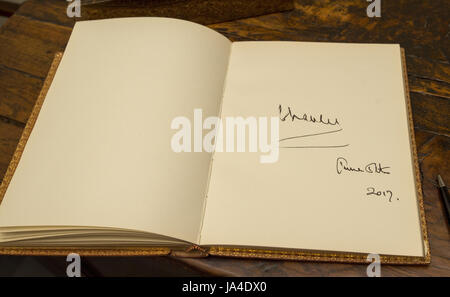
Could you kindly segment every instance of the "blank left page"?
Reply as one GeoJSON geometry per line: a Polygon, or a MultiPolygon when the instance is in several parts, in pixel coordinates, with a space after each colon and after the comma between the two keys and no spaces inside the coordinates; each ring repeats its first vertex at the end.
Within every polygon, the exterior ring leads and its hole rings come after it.
{"type": "Polygon", "coordinates": [[[171,122],[175,117],[191,115],[194,108],[202,108],[205,117],[218,115],[231,43],[223,36],[205,27],[185,21],[161,18],[130,18],[81,22],[76,24],[63,58],[26,147],[21,160],[0,207],[0,226],[90,226],[134,229],[165,235],[192,242],[196,240],[202,216],[204,196],[211,156],[207,153],[177,154],[171,150],[171,138],[176,131],[171,129],[171,122]]]}

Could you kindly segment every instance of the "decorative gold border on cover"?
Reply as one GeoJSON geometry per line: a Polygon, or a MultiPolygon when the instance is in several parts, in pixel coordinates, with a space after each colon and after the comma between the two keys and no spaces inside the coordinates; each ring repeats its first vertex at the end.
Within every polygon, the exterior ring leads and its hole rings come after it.
{"type": "MultiPolygon", "coordinates": [[[[284,260],[288,260],[322,262],[352,263],[365,264],[371,262],[367,260],[368,254],[352,253],[323,252],[319,251],[294,251],[262,249],[239,248],[235,248],[220,246],[212,246],[209,251],[209,255],[216,256],[220,256],[244,258],[252,258],[284,260]]],[[[430,258],[424,257],[396,256],[388,255],[380,255],[380,262],[383,264],[430,264],[430,258]]]]}
{"type": "Polygon", "coordinates": [[[415,176],[417,196],[418,201],[419,213],[425,255],[424,260],[427,264],[431,263],[431,252],[428,234],[425,211],[424,206],[424,202],[422,188],[421,177],[416,144],[415,139],[415,135],[413,118],[408,77],[406,62],[405,51],[402,47],[401,49],[402,66],[403,72],[405,93],[406,95],[406,100],[408,119],[412,152],[414,170],[415,176]]]}
{"type": "MultiPolygon", "coordinates": [[[[367,258],[368,254],[356,253],[343,253],[314,251],[286,251],[263,249],[240,248],[220,246],[212,246],[209,251],[209,255],[248,258],[276,259],[285,260],[298,260],[324,262],[362,263],[368,263],[367,258]]],[[[380,255],[380,261],[384,264],[427,264],[431,263],[431,256],[424,207],[419,165],[415,140],[414,128],[409,91],[409,87],[405,55],[405,50],[401,48],[402,67],[407,111],[412,153],[419,212],[425,257],[400,256],[386,255],[380,255]]]]}
{"type": "Polygon", "coordinates": [[[29,255],[34,256],[66,256],[71,253],[76,253],[82,256],[164,256],[170,254],[171,248],[155,247],[144,248],[140,247],[113,248],[109,247],[84,248],[80,247],[63,247],[59,248],[51,247],[38,247],[34,248],[24,247],[7,247],[3,248],[0,248],[0,254],[8,255],[27,256],[29,255]]]}

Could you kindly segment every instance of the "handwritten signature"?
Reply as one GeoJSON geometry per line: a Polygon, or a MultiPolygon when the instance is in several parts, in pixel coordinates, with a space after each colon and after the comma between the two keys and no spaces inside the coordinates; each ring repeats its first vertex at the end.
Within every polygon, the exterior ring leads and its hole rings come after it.
{"type": "Polygon", "coordinates": [[[327,125],[331,125],[333,126],[340,125],[340,123],[336,117],[334,120],[324,117],[321,113],[317,116],[309,115],[305,113],[301,114],[296,114],[292,112],[291,107],[287,106],[287,112],[283,110],[283,108],[281,104],[280,104],[278,108],[279,108],[280,119],[281,121],[285,121],[288,119],[292,121],[293,122],[296,120],[300,121],[304,121],[313,123],[317,123],[327,125]]]}
{"type": "Polygon", "coordinates": [[[336,168],[337,174],[342,174],[344,171],[358,173],[380,174],[390,174],[390,170],[389,172],[390,167],[386,166],[382,166],[381,163],[373,162],[361,167],[357,167],[349,165],[349,163],[346,158],[340,157],[336,159],[336,168]]]}

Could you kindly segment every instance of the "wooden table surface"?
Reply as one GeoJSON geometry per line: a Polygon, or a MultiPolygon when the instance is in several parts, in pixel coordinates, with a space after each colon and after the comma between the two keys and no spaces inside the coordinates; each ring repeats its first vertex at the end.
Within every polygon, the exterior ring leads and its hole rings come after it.
{"type": "MultiPolygon", "coordinates": [[[[450,66],[449,61],[450,35],[449,31],[450,9],[448,0],[436,0],[432,1],[414,0],[382,1],[382,18],[367,18],[366,11],[368,2],[361,0],[316,0],[295,0],[295,10],[224,23],[208,25],[233,40],[276,40],[379,43],[399,43],[405,48],[417,145],[422,173],[425,208],[431,247],[432,263],[428,266],[382,266],[382,276],[450,276],[450,245],[449,226],[436,185],[435,178],[438,173],[450,184],[449,164],[450,92],[450,66]]],[[[55,53],[64,50],[75,21],[66,16],[67,1],[57,0],[28,0],[0,29],[0,180],[4,174],[41,87],[55,53]]],[[[249,276],[366,276],[366,265],[360,265],[237,259],[210,257],[202,259],[172,259],[166,263],[175,263],[203,273],[218,275],[249,276]]],[[[134,262],[136,266],[151,259],[145,258],[134,262]]]]}

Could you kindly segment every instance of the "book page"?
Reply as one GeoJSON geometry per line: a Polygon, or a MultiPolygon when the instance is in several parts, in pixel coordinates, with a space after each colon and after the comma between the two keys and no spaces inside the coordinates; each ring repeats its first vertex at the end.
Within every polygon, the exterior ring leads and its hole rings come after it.
{"type": "Polygon", "coordinates": [[[331,251],[373,253],[412,256],[424,256],[412,162],[402,70],[400,46],[396,45],[343,44],[295,42],[240,42],[233,45],[222,110],[222,122],[227,117],[276,117],[279,125],[279,158],[273,163],[261,163],[262,152],[216,152],[214,156],[205,215],[200,244],[289,248],[331,251]]]}
{"type": "Polygon", "coordinates": [[[161,18],[128,18],[80,22],[76,24],[60,65],[17,169],[0,207],[0,226],[93,226],[140,230],[193,242],[198,238],[211,155],[207,153],[180,154],[172,151],[171,140],[176,131],[171,129],[171,121],[178,116],[192,116],[194,108],[202,108],[205,116],[218,115],[231,44],[225,37],[205,27],[185,21],[161,18]]]}

